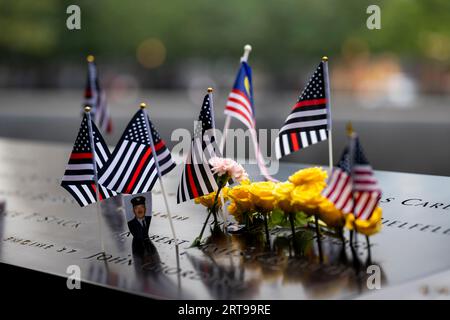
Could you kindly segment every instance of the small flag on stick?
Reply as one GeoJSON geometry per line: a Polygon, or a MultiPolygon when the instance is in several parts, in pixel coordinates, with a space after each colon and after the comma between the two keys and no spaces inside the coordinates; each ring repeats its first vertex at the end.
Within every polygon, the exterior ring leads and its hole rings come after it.
{"type": "Polygon", "coordinates": [[[241,122],[248,128],[255,128],[255,115],[253,103],[252,71],[246,60],[242,61],[233,87],[228,97],[224,111],[225,115],[233,117],[241,122]]]}
{"type": "Polygon", "coordinates": [[[275,149],[277,160],[293,152],[295,152],[327,139],[331,123],[329,115],[328,100],[329,100],[326,84],[328,80],[325,70],[326,59],[320,63],[311,77],[307,85],[299,97],[290,114],[283,125],[275,142],[275,149]]]}
{"type": "Polygon", "coordinates": [[[365,220],[369,219],[377,206],[381,196],[381,190],[375,177],[371,166],[365,155],[358,137],[354,132],[350,137],[350,142],[348,147],[346,147],[336,168],[334,168],[328,182],[328,186],[324,190],[322,194],[335,204],[336,208],[346,213],[353,213],[356,219],[361,219],[365,220]]]}
{"type": "Polygon", "coordinates": [[[100,170],[99,183],[114,191],[127,194],[132,194],[143,193],[151,191],[158,178],[158,172],[157,167],[153,153],[156,153],[161,172],[161,176],[167,174],[176,166],[167,147],[149,118],[141,108],[133,117],[126,128],[108,163],[100,170]],[[146,123],[146,117],[147,117],[154,144],[154,149],[152,148],[151,141],[146,123]]]}
{"type": "Polygon", "coordinates": [[[256,131],[256,125],[252,77],[252,70],[248,63],[248,58],[252,49],[250,45],[245,45],[244,50],[244,54],[241,58],[240,67],[232,89],[227,100],[224,113],[227,116],[225,122],[220,148],[220,152],[223,152],[226,138],[232,117],[243,123],[250,131],[253,144],[255,151],[255,157],[261,173],[267,180],[275,181],[277,180],[270,176],[263,160],[258,141],[256,131]]]}
{"type": "Polygon", "coordinates": [[[191,143],[191,149],[187,157],[184,169],[182,174],[177,193],[177,203],[184,202],[210,193],[218,189],[217,183],[209,165],[208,160],[215,155],[219,153],[212,131],[214,122],[214,114],[211,105],[210,91],[204,98],[197,125],[194,131],[194,136],[191,143]]]}
{"type": "MultiPolygon", "coordinates": [[[[95,170],[101,169],[106,163],[111,155],[109,150],[102,136],[93,120],[90,127],[88,114],[84,113],[80,128],[62,180],[61,185],[64,188],[72,195],[79,205],[83,207],[93,203],[97,201],[96,190],[96,174],[95,170]],[[94,154],[91,146],[91,138],[92,136],[95,152],[94,154]]],[[[99,196],[101,200],[117,195],[117,193],[99,185],[99,196]]]]}
{"type": "Polygon", "coordinates": [[[107,105],[106,96],[105,92],[101,88],[99,83],[99,79],[97,69],[95,62],[94,56],[90,55],[87,57],[88,65],[88,74],[87,81],[85,89],[84,98],[84,105],[89,105],[93,109],[91,110],[93,119],[96,125],[104,132],[108,133],[108,134],[112,132],[112,121],[109,109],[107,105]]]}

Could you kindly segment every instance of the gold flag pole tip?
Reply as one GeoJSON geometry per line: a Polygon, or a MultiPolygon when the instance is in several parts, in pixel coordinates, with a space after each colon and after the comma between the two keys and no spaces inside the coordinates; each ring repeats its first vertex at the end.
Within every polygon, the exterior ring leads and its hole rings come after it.
{"type": "Polygon", "coordinates": [[[208,93],[212,93],[213,92],[213,88],[211,87],[210,86],[207,90],[208,93]]]}
{"type": "Polygon", "coordinates": [[[84,109],[85,112],[88,113],[91,111],[91,107],[89,106],[85,106],[84,109]]]}
{"type": "Polygon", "coordinates": [[[348,136],[352,136],[354,132],[353,127],[351,122],[348,122],[346,128],[346,129],[348,136]]]}
{"type": "Polygon", "coordinates": [[[322,59],[323,62],[327,62],[328,61],[328,57],[327,56],[323,56],[322,59]]]}
{"type": "Polygon", "coordinates": [[[93,55],[88,55],[87,57],[87,61],[90,62],[94,62],[95,59],[93,55]]]}
{"type": "Polygon", "coordinates": [[[147,108],[147,105],[145,103],[141,103],[140,106],[141,109],[143,109],[147,108]]]}

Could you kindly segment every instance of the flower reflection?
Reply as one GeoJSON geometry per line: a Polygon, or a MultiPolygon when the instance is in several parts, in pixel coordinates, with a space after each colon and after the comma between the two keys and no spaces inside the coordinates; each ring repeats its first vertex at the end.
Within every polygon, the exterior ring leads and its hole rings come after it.
{"type": "MultiPolygon", "coordinates": [[[[320,265],[317,261],[317,253],[315,249],[315,233],[307,228],[302,228],[297,232],[294,243],[290,231],[279,228],[274,236],[273,245],[271,249],[266,246],[264,232],[256,231],[231,236],[224,233],[221,229],[217,227],[199,250],[190,251],[188,255],[189,260],[196,271],[202,274],[201,280],[213,299],[244,298],[249,299],[257,295],[264,297],[272,292],[282,292],[286,294],[295,288],[295,296],[307,298],[327,298],[339,296],[343,297],[348,296],[361,292],[365,288],[364,284],[368,276],[363,268],[355,269],[355,256],[348,257],[348,247],[343,247],[340,239],[330,236],[325,231],[323,242],[325,263],[320,265]],[[284,290],[279,290],[280,285],[284,290]]],[[[274,298],[289,298],[278,296],[274,298]]]]}

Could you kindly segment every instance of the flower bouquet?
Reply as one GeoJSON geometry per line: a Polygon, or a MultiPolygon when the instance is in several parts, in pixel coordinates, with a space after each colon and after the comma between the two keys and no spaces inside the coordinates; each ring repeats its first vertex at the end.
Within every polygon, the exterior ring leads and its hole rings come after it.
{"type": "Polygon", "coordinates": [[[354,231],[365,235],[368,242],[369,236],[378,232],[381,227],[382,211],[380,207],[376,208],[372,216],[367,220],[356,219],[352,213],[344,213],[336,207],[332,201],[322,195],[322,192],[327,185],[328,173],[320,167],[313,167],[300,170],[291,175],[287,181],[281,182],[264,181],[260,182],[251,182],[242,166],[230,159],[212,158],[210,164],[213,168],[213,172],[217,174],[218,191],[196,199],[196,203],[204,205],[208,210],[208,216],[199,235],[192,245],[200,245],[205,227],[210,215],[214,216],[215,226],[217,222],[218,210],[228,203],[227,210],[233,217],[242,232],[248,232],[264,230],[266,243],[270,248],[270,229],[276,227],[290,227],[294,240],[297,227],[311,228],[315,231],[320,259],[322,263],[321,233],[325,230],[341,240],[345,246],[344,227],[351,231],[351,246],[354,231]],[[225,186],[233,180],[238,183],[231,187],[225,186]]]}
{"type": "Polygon", "coordinates": [[[199,246],[204,232],[211,215],[213,215],[215,229],[218,225],[218,212],[222,209],[225,199],[227,199],[227,192],[226,187],[228,183],[235,180],[239,182],[241,181],[248,180],[248,175],[243,167],[232,159],[226,158],[213,157],[209,161],[209,163],[215,176],[216,182],[218,186],[218,190],[207,195],[196,198],[195,203],[204,205],[207,208],[208,214],[199,235],[192,244],[192,246],[199,246]]]}

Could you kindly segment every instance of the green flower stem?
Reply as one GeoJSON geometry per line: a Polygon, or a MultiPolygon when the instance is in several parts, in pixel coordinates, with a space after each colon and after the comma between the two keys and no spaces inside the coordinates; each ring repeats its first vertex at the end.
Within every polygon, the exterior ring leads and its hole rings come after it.
{"type": "Polygon", "coordinates": [[[293,239],[295,238],[295,232],[294,217],[294,213],[290,212],[289,215],[289,219],[291,227],[291,228],[293,239]]]}
{"type": "MultiPolygon", "coordinates": [[[[217,225],[218,224],[217,215],[214,209],[212,209],[211,208],[210,213],[214,214],[213,215],[214,223],[214,225],[217,225]]],[[[214,208],[214,206],[212,207],[214,208]]]]}
{"type": "Polygon", "coordinates": [[[353,246],[354,232],[354,230],[350,230],[349,233],[350,231],[350,239],[349,243],[352,248],[353,246]]]}
{"type": "Polygon", "coordinates": [[[354,247],[358,246],[357,245],[357,231],[356,224],[357,223],[353,222],[354,236],[354,247]]]}
{"type": "Polygon", "coordinates": [[[368,264],[372,264],[371,255],[371,246],[369,236],[366,235],[365,237],[366,237],[367,248],[368,252],[368,259],[367,257],[368,264]]]}
{"type": "Polygon", "coordinates": [[[344,232],[342,227],[337,227],[336,230],[339,237],[342,242],[343,246],[345,246],[345,241],[344,232]]]}
{"type": "Polygon", "coordinates": [[[204,223],[200,233],[199,235],[194,241],[191,246],[192,247],[199,246],[207,223],[211,215],[212,211],[210,210],[208,210],[208,214],[206,219],[204,223]]]}
{"type": "Polygon", "coordinates": [[[295,232],[294,217],[294,213],[290,212],[288,216],[289,216],[290,226],[291,224],[292,236],[292,243],[294,250],[295,253],[296,249],[296,243],[295,232]]]}
{"type": "Polygon", "coordinates": [[[217,224],[217,210],[218,200],[221,190],[224,187],[221,185],[219,185],[219,187],[217,191],[215,196],[213,205],[211,209],[212,212],[214,216],[214,222],[216,226],[217,224]]]}
{"type": "Polygon", "coordinates": [[[322,248],[320,232],[319,225],[319,220],[317,216],[318,215],[314,215],[315,219],[315,225],[317,237],[318,248],[319,254],[320,263],[323,263],[323,257],[322,248]]]}
{"type": "Polygon", "coordinates": [[[223,186],[222,184],[219,184],[219,188],[215,196],[214,201],[212,208],[208,210],[208,214],[203,226],[199,235],[194,241],[192,245],[191,244],[192,247],[199,246],[208,221],[211,215],[212,214],[213,214],[215,226],[217,223],[216,210],[218,202],[218,197],[220,193],[223,186]]]}
{"type": "Polygon", "coordinates": [[[265,229],[267,245],[270,247],[270,237],[268,228],[268,224],[267,217],[268,213],[264,213],[263,215],[264,219],[265,229]]]}

